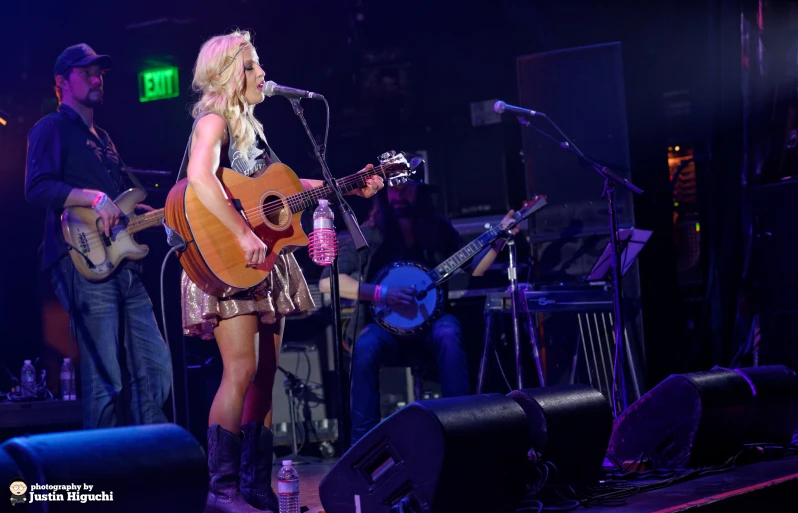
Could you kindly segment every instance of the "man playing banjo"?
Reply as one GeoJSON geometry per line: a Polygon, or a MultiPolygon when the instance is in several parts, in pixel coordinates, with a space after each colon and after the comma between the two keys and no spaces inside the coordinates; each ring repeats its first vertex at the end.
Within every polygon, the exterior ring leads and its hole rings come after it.
{"type": "MultiPolygon", "coordinates": [[[[361,229],[370,248],[359,257],[350,238],[342,242],[339,257],[339,289],[341,297],[359,300],[352,320],[347,326],[345,337],[352,350],[351,383],[352,445],[380,422],[379,372],[382,367],[434,359],[437,364],[443,397],[467,396],[470,392],[466,354],[462,344],[460,322],[451,314],[445,312],[446,295],[434,290],[425,295],[423,305],[418,294],[418,285],[412,281],[415,275],[425,276],[415,264],[421,264],[428,270],[434,268],[466,245],[449,220],[436,212],[426,184],[406,183],[386,189],[388,194],[374,196],[374,207],[361,229]],[[412,312],[404,317],[410,318],[415,311],[420,318],[429,318],[430,322],[410,327],[396,326],[388,330],[376,323],[371,311],[373,307],[412,312]],[[384,280],[388,268],[395,270],[393,280],[384,280]],[[357,278],[362,275],[362,284],[357,278]]],[[[481,276],[494,261],[505,240],[500,238],[472,259],[471,265],[463,270],[474,276],[481,276]]],[[[329,267],[325,267],[319,285],[322,292],[330,292],[329,267]]],[[[512,219],[512,210],[504,220],[512,219]]]]}

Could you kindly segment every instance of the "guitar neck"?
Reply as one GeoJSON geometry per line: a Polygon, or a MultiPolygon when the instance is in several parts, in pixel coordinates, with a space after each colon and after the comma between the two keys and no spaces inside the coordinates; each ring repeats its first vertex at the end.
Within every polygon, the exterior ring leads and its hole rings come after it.
{"type": "MultiPolygon", "coordinates": [[[[334,194],[332,187],[328,184],[327,184],[289,196],[287,200],[292,212],[297,213],[309,208],[314,207],[318,204],[318,199],[332,197],[334,194]]],[[[389,166],[377,166],[368,171],[356,173],[335,181],[339,190],[344,194],[366,186],[366,182],[371,176],[376,175],[386,178],[386,170],[389,166]]]]}
{"type": "Polygon", "coordinates": [[[504,230],[511,230],[521,222],[527,218],[533,213],[541,209],[547,204],[545,195],[536,195],[533,202],[524,204],[524,209],[514,214],[514,220],[508,225],[502,228],[501,223],[486,231],[474,240],[438,266],[428,273],[434,284],[443,281],[470,259],[477,255],[480,251],[499,237],[500,233],[504,230]]]}
{"type": "Polygon", "coordinates": [[[161,223],[165,215],[165,209],[159,209],[133,218],[128,224],[127,231],[132,234],[157,225],[161,223]]]}
{"type": "Polygon", "coordinates": [[[443,280],[448,277],[468,261],[475,256],[498,237],[500,232],[501,227],[497,226],[485,232],[432,270],[429,275],[433,282],[438,282],[443,280]]]}

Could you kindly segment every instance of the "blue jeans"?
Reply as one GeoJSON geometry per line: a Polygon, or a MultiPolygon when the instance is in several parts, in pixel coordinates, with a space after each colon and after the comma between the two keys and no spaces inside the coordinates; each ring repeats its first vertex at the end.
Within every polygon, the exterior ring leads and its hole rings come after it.
{"type": "Polygon", "coordinates": [[[397,337],[375,324],[368,324],[363,330],[355,343],[351,372],[352,444],[354,444],[381,421],[379,375],[382,366],[399,365],[419,361],[419,354],[425,352],[435,359],[439,372],[443,397],[467,396],[470,392],[466,354],[462,344],[461,329],[459,321],[453,315],[445,314],[434,323],[426,336],[409,337],[397,337]]]}
{"type": "Polygon", "coordinates": [[[115,427],[118,423],[119,396],[122,390],[122,372],[119,356],[120,349],[124,349],[126,362],[130,375],[130,411],[133,424],[166,423],[167,419],[162,409],[171,389],[171,370],[170,353],[162,337],[154,316],[152,303],[138,273],[130,269],[121,269],[104,282],[90,282],[78,273],[69,257],[64,257],[53,267],[51,277],[55,293],[63,307],[70,313],[70,322],[76,336],[80,354],[80,371],[84,429],[115,427]]]}

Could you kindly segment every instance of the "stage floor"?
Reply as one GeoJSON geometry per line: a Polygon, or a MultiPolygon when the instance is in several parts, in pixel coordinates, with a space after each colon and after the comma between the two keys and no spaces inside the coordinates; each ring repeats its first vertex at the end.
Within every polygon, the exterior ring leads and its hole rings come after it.
{"type": "MultiPolygon", "coordinates": [[[[591,513],[676,513],[685,511],[706,513],[756,511],[771,513],[793,513],[798,511],[798,455],[788,458],[739,466],[735,469],[727,472],[703,477],[641,493],[627,499],[626,505],[609,507],[590,507],[591,513]]],[[[301,505],[309,507],[309,513],[323,511],[318,492],[320,481],[330,470],[336,461],[332,460],[319,463],[303,464],[296,467],[300,475],[301,505]]],[[[585,507],[574,511],[588,511],[585,507]]]]}

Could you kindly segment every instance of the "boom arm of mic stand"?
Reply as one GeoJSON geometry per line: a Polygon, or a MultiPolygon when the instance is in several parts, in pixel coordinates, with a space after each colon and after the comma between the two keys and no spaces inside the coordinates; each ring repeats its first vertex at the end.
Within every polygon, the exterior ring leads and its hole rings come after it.
{"type": "MultiPolygon", "coordinates": [[[[571,151],[576,154],[581,161],[588,164],[605,179],[605,195],[607,199],[610,224],[613,264],[612,268],[613,282],[614,325],[615,351],[613,371],[613,382],[611,391],[613,415],[618,418],[618,402],[616,398],[616,391],[620,388],[621,395],[622,409],[628,408],[627,389],[625,381],[623,349],[627,347],[625,336],[625,325],[622,306],[622,278],[621,257],[615,196],[615,186],[620,185],[638,195],[644,192],[628,180],[622,178],[608,168],[599,164],[586,156],[578,148],[548,116],[542,115],[558,132],[566,140],[558,145],[563,148],[571,151]],[[620,381],[619,386],[616,381],[620,381]]],[[[538,129],[525,119],[519,117],[519,122],[526,127],[535,129],[551,139],[552,137],[538,129]]],[[[633,361],[628,361],[630,367],[634,365],[633,361]]]]}
{"type": "MultiPolygon", "coordinates": [[[[337,253],[331,264],[330,280],[333,320],[333,348],[336,362],[335,371],[339,387],[337,404],[339,418],[338,441],[343,453],[349,449],[351,441],[351,414],[349,406],[349,376],[344,364],[344,357],[341,338],[342,327],[338,271],[338,259],[337,253]]],[[[367,243],[360,229],[354,214],[338,188],[328,168],[322,147],[317,144],[303,115],[303,110],[300,104],[300,99],[292,98],[290,101],[295,113],[299,117],[312,144],[318,160],[321,166],[324,178],[334,192],[338,200],[338,205],[343,219],[357,249],[367,247],[367,243]]]]}

